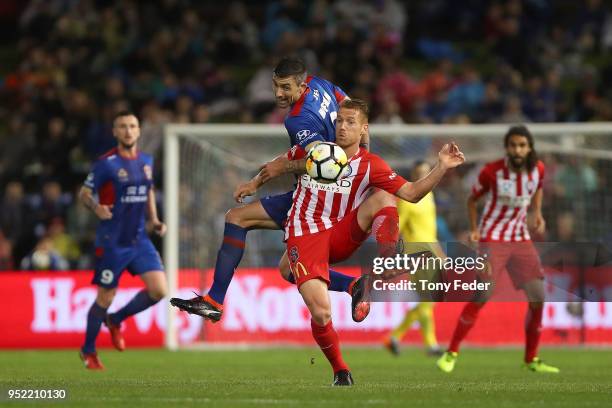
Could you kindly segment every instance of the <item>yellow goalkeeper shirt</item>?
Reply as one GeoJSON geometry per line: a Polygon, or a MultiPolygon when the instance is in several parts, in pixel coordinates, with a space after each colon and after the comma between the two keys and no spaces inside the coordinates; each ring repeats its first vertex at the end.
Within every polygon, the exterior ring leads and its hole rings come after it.
{"type": "Polygon", "coordinates": [[[428,243],[437,242],[436,207],[433,192],[430,192],[417,203],[411,203],[403,200],[399,200],[398,207],[400,232],[402,233],[402,237],[405,242],[419,242],[428,243]]]}

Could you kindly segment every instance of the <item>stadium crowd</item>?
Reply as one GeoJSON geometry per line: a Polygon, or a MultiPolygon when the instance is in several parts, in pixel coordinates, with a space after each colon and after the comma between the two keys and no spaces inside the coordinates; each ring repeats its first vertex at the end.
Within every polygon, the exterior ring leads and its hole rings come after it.
{"type": "MultiPolygon", "coordinates": [[[[0,270],[91,268],[95,219],[74,200],[93,159],[114,146],[110,125],[114,112],[130,107],[141,115],[142,149],[160,156],[161,125],[172,122],[189,123],[239,122],[244,123],[281,123],[285,113],[275,108],[270,71],[277,57],[297,52],[312,72],[341,85],[348,94],[371,102],[374,123],[514,123],[612,120],[612,8],[601,0],[468,0],[460,2],[437,0],[406,2],[395,0],[294,0],[217,2],[188,0],[128,1],[106,0],[33,0],[17,7],[16,42],[2,44],[3,55],[12,53],[15,64],[3,67],[0,94],[4,105],[0,113],[0,270]]],[[[551,155],[547,205],[561,199],[548,240],[560,239],[577,232],[570,198],[583,193],[602,198],[595,205],[607,210],[610,168],[602,162],[567,161],[551,155]]],[[[155,177],[163,192],[158,159],[155,177]]]]}

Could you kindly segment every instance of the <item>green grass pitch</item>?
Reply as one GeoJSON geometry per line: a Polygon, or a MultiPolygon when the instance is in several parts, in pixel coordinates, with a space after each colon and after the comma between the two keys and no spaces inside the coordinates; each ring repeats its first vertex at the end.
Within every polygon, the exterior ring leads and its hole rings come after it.
{"type": "Polygon", "coordinates": [[[454,373],[445,374],[438,371],[433,360],[416,349],[405,349],[400,357],[393,357],[381,349],[345,348],[345,358],[351,367],[356,383],[352,388],[331,388],[331,369],[320,351],[313,349],[278,349],[243,351],[197,351],[129,350],[123,353],[103,349],[99,354],[106,367],[105,372],[89,372],[83,368],[76,351],[0,351],[0,405],[99,407],[117,406],[178,407],[202,406],[217,407],[263,406],[326,407],[344,406],[393,407],[585,407],[612,406],[612,353],[606,350],[544,349],[541,354],[545,360],[560,367],[562,371],[559,375],[534,374],[521,369],[521,350],[463,350],[454,373]],[[7,399],[7,389],[66,389],[69,397],[64,401],[49,401],[12,402],[7,399]]]}

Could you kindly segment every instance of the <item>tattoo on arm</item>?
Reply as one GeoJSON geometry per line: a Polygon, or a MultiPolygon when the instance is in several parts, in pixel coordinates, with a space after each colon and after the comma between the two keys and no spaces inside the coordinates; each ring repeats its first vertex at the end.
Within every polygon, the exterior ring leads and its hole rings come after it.
{"type": "Polygon", "coordinates": [[[292,160],[291,160],[287,163],[286,170],[289,173],[300,174],[304,174],[306,171],[306,158],[302,158],[304,159],[292,160]]]}
{"type": "Polygon", "coordinates": [[[87,189],[82,189],[80,195],[81,200],[84,205],[89,209],[95,212],[96,209],[99,204],[98,203],[93,197],[91,190],[87,189]]]}

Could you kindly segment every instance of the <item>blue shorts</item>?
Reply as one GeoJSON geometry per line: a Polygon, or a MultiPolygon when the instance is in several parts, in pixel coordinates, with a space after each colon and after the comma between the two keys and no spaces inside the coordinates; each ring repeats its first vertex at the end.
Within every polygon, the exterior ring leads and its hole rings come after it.
{"type": "Polygon", "coordinates": [[[260,200],[263,207],[272,220],[280,227],[278,228],[283,230],[288,213],[291,208],[293,201],[293,196],[294,190],[286,193],[272,196],[266,196],[260,200]]]}
{"type": "Polygon", "coordinates": [[[96,255],[94,276],[92,283],[105,288],[114,288],[118,286],[120,276],[126,268],[131,275],[140,275],[150,271],[162,271],[164,270],[160,255],[148,238],[131,247],[102,247],[96,248],[96,255]]]}

